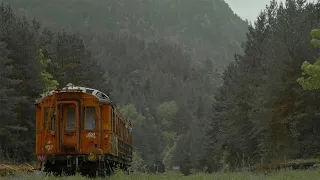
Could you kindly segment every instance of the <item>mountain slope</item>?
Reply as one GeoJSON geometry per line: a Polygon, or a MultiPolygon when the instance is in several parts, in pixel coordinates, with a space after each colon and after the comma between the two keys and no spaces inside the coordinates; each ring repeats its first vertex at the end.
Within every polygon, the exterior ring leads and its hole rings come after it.
{"type": "Polygon", "coordinates": [[[161,1],[147,0],[132,0],[128,1],[110,0],[109,1],[97,0],[93,2],[86,0],[73,0],[65,1],[59,0],[55,1],[43,0],[0,0],[0,2],[9,3],[16,12],[20,15],[24,15],[31,19],[35,17],[39,20],[46,26],[57,29],[71,29],[77,31],[87,31],[89,29],[94,32],[108,30],[118,32],[123,30],[150,40],[162,38],[166,38],[176,42],[185,44],[192,54],[194,59],[205,59],[209,57],[219,64],[223,66],[233,60],[233,54],[241,51],[240,44],[244,40],[247,29],[247,23],[233,13],[228,4],[221,0],[204,0],[200,1],[186,0],[165,0],[161,1]]]}
{"type": "Polygon", "coordinates": [[[1,0],[10,4],[18,14],[27,16],[29,20],[34,17],[42,22],[41,24],[55,30],[67,29],[74,32],[80,32],[81,38],[65,36],[61,31],[56,37],[45,31],[41,46],[48,47],[47,59],[52,59],[53,65],[47,69],[61,85],[71,82],[75,84],[96,88],[108,93],[121,109],[126,117],[131,118],[135,129],[133,133],[134,152],[144,160],[142,168],[154,172],[172,168],[172,164],[181,166],[181,171],[186,174],[190,173],[190,169],[202,169],[206,158],[205,151],[205,133],[204,129],[211,116],[211,107],[213,100],[213,95],[220,80],[217,64],[224,67],[233,60],[233,54],[240,51],[240,42],[244,40],[247,24],[234,14],[224,1],[214,0],[204,0],[196,2],[192,0],[148,0],[111,0],[107,1],[97,0],[93,2],[81,0],[58,1],[38,0],[1,0]],[[83,59],[87,62],[78,64],[70,69],[58,66],[65,61],[83,59]],[[93,51],[88,51],[87,55],[78,52],[84,52],[82,42],[93,51]],[[89,65],[95,60],[99,61],[102,72],[98,67],[89,65]],[[200,65],[193,62],[204,62],[200,65]]]}

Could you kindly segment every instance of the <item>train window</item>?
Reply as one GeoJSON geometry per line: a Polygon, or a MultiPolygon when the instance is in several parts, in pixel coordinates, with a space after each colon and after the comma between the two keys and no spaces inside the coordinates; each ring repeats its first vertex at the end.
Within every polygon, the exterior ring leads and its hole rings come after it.
{"type": "Polygon", "coordinates": [[[117,114],[116,117],[116,134],[119,135],[119,118],[117,114]]]}
{"type": "Polygon", "coordinates": [[[119,116],[118,122],[119,126],[118,127],[118,134],[121,139],[122,134],[121,131],[121,126],[122,126],[120,117],[119,116]]]}
{"type": "Polygon", "coordinates": [[[114,132],[114,126],[113,128],[114,122],[114,111],[111,107],[111,129],[112,127],[111,131],[114,132]]]}
{"type": "Polygon", "coordinates": [[[94,90],[92,89],[86,89],[86,92],[90,94],[92,94],[94,90]]]}
{"type": "Polygon", "coordinates": [[[94,130],[96,127],[96,108],[94,107],[85,107],[85,116],[84,129],[87,130],[94,130]]]}
{"type": "Polygon", "coordinates": [[[122,125],[123,123],[122,128],[122,134],[124,140],[125,138],[125,124],[123,122],[122,125]]]}
{"type": "Polygon", "coordinates": [[[122,120],[121,121],[121,138],[124,139],[124,124],[122,120]]]}
{"type": "Polygon", "coordinates": [[[119,135],[119,125],[120,127],[119,120],[119,116],[117,114],[116,123],[117,121],[116,128],[116,134],[119,135]]]}
{"type": "Polygon", "coordinates": [[[117,131],[117,114],[115,112],[115,116],[114,123],[115,121],[114,126],[114,132],[116,135],[117,131]]]}
{"type": "Polygon", "coordinates": [[[117,116],[115,112],[114,113],[114,123],[113,127],[114,125],[113,132],[116,133],[116,125],[117,121],[116,123],[117,117],[117,116]]]}
{"type": "Polygon", "coordinates": [[[125,133],[126,137],[125,135],[126,141],[127,143],[128,141],[128,130],[127,125],[125,129],[125,133]]]}
{"type": "Polygon", "coordinates": [[[75,130],[75,107],[67,107],[66,110],[67,111],[66,114],[66,130],[75,130]]]}
{"type": "Polygon", "coordinates": [[[118,118],[117,114],[115,114],[115,127],[114,125],[115,129],[114,127],[114,133],[117,134],[118,130],[117,131],[118,118]]]}
{"type": "MultiPolygon", "coordinates": [[[[49,122],[50,120],[49,129],[47,130],[54,131],[55,131],[55,116],[56,118],[55,108],[52,108],[51,116],[49,122]]],[[[47,125],[49,113],[50,108],[46,107],[45,109],[44,107],[44,122],[43,120],[44,124],[44,130],[45,130],[47,125]]]]}
{"type": "Polygon", "coordinates": [[[107,99],[108,97],[104,94],[100,92],[97,92],[96,94],[99,98],[103,99],[107,99]]]}

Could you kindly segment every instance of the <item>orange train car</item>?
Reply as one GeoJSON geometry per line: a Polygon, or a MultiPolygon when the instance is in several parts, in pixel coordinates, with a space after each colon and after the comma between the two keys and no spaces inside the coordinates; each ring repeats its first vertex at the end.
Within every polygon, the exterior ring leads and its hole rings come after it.
{"type": "Polygon", "coordinates": [[[73,174],[77,172],[87,175],[94,176],[98,174],[102,176],[109,174],[117,166],[125,170],[127,170],[132,160],[132,125],[130,121],[126,120],[111,102],[110,98],[105,94],[95,89],[84,87],[79,87],[69,84],[61,90],[56,90],[45,93],[40,98],[36,100],[36,142],[35,153],[40,163],[40,167],[42,171],[61,174],[62,171],[73,174]]]}

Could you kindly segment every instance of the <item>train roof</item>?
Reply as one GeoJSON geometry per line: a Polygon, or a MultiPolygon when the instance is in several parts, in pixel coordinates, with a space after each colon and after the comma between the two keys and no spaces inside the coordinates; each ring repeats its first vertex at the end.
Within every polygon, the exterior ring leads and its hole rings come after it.
{"type": "Polygon", "coordinates": [[[108,96],[100,91],[96,89],[89,88],[87,87],[75,86],[71,83],[69,83],[69,84],[60,90],[54,90],[47,92],[43,94],[37,99],[36,100],[35,104],[37,104],[41,103],[43,99],[56,93],[67,92],[80,92],[89,94],[95,96],[99,101],[100,102],[106,104],[111,104],[111,100],[110,100],[109,96],[108,96]]]}

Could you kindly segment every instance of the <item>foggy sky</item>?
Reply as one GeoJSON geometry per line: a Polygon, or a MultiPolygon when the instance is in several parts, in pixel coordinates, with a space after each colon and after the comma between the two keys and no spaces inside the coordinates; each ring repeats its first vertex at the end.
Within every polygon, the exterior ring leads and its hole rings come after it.
{"type": "MultiPolygon", "coordinates": [[[[253,23],[256,19],[261,10],[265,9],[266,5],[270,3],[270,0],[225,0],[225,2],[227,2],[233,11],[237,14],[243,19],[247,19],[253,23]]],[[[309,2],[313,2],[317,0],[315,0],[306,0],[309,2]]],[[[285,2],[285,0],[278,0],[278,2],[285,2]]]]}

